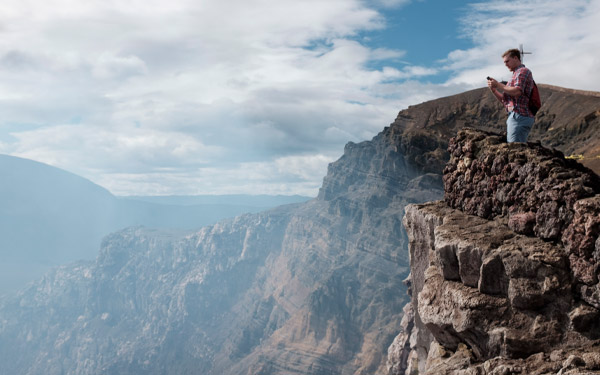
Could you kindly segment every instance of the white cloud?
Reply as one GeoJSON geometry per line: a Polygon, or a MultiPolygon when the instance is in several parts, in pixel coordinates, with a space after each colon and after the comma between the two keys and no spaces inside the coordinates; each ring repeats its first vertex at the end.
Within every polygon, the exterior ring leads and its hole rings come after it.
{"type": "Polygon", "coordinates": [[[323,172],[329,163],[335,160],[340,155],[319,155],[294,156],[279,158],[272,162],[246,162],[233,166],[223,166],[219,168],[209,167],[197,167],[192,174],[187,170],[175,170],[164,168],[155,168],[152,172],[143,174],[117,173],[106,173],[99,175],[97,183],[118,194],[127,195],[133,192],[140,195],[161,195],[210,194],[214,193],[225,194],[236,194],[252,192],[256,194],[288,194],[315,195],[322,182],[323,172]],[[322,176],[315,180],[315,175],[322,176]]]}
{"type": "Polygon", "coordinates": [[[401,51],[388,49],[384,48],[377,48],[373,50],[372,50],[370,54],[371,59],[375,60],[379,60],[398,59],[404,56],[406,53],[405,51],[401,51]]]}
{"type": "Polygon", "coordinates": [[[340,155],[346,141],[368,139],[392,118],[397,109],[388,99],[393,72],[365,68],[369,62],[402,57],[404,52],[382,48],[371,49],[351,39],[363,31],[381,29],[385,24],[382,15],[359,0],[297,1],[237,0],[196,2],[187,0],[110,2],[95,0],[80,2],[69,0],[8,0],[1,4],[3,38],[0,42],[0,100],[1,151],[45,162],[76,172],[119,193],[186,191],[222,191],[228,186],[267,189],[268,181],[286,191],[311,188],[314,195],[327,168],[322,155],[340,155]],[[296,172],[285,172],[281,161],[289,161],[296,172]],[[249,185],[240,181],[256,181],[249,185]]]}
{"type": "Polygon", "coordinates": [[[94,77],[101,79],[110,79],[123,80],[136,75],[142,75],[147,73],[147,68],[145,63],[139,57],[131,55],[127,56],[118,56],[112,53],[104,52],[98,58],[92,68],[92,73],[94,77]]]}
{"type": "Polygon", "coordinates": [[[412,0],[374,0],[376,4],[388,8],[393,8],[402,6],[407,4],[412,0]]]}
{"type": "Polygon", "coordinates": [[[463,18],[465,35],[474,41],[474,47],[468,50],[456,50],[448,56],[448,68],[459,72],[450,82],[467,85],[472,87],[485,85],[485,77],[489,75],[505,79],[509,78],[510,74],[503,65],[500,55],[506,50],[523,44],[525,50],[534,54],[524,56],[524,63],[532,69],[535,80],[539,82],[580,89],[597,90],[600,86],[600,55],[597,50],[600,43],[600,2],[596,0],[574,0],[567,2],[556,0],[537,0],[528,2],[512,1],[493,1],[471,5],[471,11],[463,18]]]}
{"type": "Polygon", "coordinates": [[[85,174],[91,171],[100,171],[108,173],[122,173],[126,171],[135,171],[139,173],[148,173],[157,168],[169,168],[180,169],[199,166],[223,156],[224,150],[216,146],[206,146],[199,140],[187,134],[172,131],[168,132],[135,128],[123,128],[117,133],[110,129],[89,125],[62,125],[15,133],[12,135],[19,141],[9,151],[13,155],[36,160],[41,160],[54,165],[68,165],[70,170],[76,173],[85,174]]]}
{"type": "Polygon", "coordinates": [[[134,1],[8,0],[0,3],[2,17],[0,45],[0,152],[28,157],[76,172],[119,194],[182,194],[232,192],[316,193],[326,171],[327,162],[342,154],[345,142],[368,140],[393,120],[398,110],[423,101],[485,85],[486,75],[509,76],[498,55],[521,42],[535,53],[525,58],[537,81],[590,90],[599,88],[597,47],[600,43],[597,22],[600,17],[598,1],[573,0],[568,6],[556,0],[524,2],[494,1],[473,6],[464,19],[465,35],[472,40],[475,48],[452,52],[444,62],[427,66],[397,65],[407,51],[385,48],[370,48],[361,33],[386,28],[386,19],[374,9],[406,5],[405,0],[279,0],[134,1]],[[422,83],[444,70],[454,73],[451,80],[441,85],[422,83]]]}

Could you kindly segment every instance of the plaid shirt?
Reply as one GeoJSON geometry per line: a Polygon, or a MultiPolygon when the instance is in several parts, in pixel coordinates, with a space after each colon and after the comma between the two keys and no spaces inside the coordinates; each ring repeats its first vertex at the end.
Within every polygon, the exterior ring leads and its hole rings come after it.
{"type": "Polygon", "coordinates": [[[513,71],[512,79],[506,85],[510,87],[520,87],[522,94],[517,99],[505,93],[503,95],[503,99],[502,101],[505,107],[508,112],[514,112],[527,117],[534,117],[534,116],[528,107],[529,101],[533,88],[533,79],[531,71],[522,64],[513,71]]]}

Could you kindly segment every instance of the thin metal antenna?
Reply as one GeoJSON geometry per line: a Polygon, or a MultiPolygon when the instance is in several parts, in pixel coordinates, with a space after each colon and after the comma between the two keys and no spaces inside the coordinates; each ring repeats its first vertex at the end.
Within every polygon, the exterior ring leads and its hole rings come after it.
{"type": "Polygon", "coordinates": [[[519,48],[521,56],[521,62],[524,62],[524,55],[527,54],[532,54],[532,52],[525,52],[523,48],[523,44],[519,44],[519,48]]]}

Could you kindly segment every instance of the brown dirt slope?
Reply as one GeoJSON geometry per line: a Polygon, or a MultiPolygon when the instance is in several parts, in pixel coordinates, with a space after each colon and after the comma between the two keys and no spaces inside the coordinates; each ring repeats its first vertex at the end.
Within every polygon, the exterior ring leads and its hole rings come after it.
{"type": "MultiPolygon", "coordinates": [[[[502,106],[485,87],[463,93],[426,102],[412,106],[400,112],[392,125],[385,130],[386,135],[397,141],[408,155],[412,155],[415,163],[426,171],[440,173],[449,157],[446,151],[448,140],[464,127],[470,127],[500,133],[505,132],[505,124],[506,114],[502,106]]],[[[576,90],[547,85],[539,84],[542,106],[536,117],[536,121],[529,140],[535,142],[539,141],[543,146],[560,150],[567,158],[573,158],[600,174],[600,138],[597,133],[600,129],[600,92],[576,90]]]]}

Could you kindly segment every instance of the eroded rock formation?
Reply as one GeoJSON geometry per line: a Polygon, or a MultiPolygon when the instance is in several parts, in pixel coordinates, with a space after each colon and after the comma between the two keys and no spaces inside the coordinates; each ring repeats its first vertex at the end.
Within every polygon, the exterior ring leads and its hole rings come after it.
{"type": "Polygon", "coordinates": [[[404,222],[410,241],[411,276],[409,280],[412,299],[410,307],[413,319],[403,323],[403,330],[390,349],[390,374],[581,374],[600,373],[600,317],[598,293],[600,186],[598,175],[574,162],[566,160],[560,152],[544,149],[538,144],[505,144],[499,136],[466,128],[449,144],[451,158],[444,172],[445,200],[407,207],[404,222]]]}

